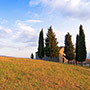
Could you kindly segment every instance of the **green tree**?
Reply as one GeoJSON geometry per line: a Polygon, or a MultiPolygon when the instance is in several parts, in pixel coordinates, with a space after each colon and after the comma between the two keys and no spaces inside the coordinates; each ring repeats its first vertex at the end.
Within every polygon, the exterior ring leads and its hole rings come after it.
{"type": "Polygon", "coordinates": [[[73,44],[71,40],[71,36],[69,32],[67,35],[66,33],[65,40],[65,47],[64,51],[66,59],[68,59],[68,64],[69,62],[69,61],[74,59],[74,48],[73,44]]]}
{"type": "Polygon", "coordinates": [[[34,56],[32,52],[31,55],[31,59],[34,59],[34,56]]]}
{"type": "Polygon", "coordinates": [[[81,61],[81,66],[82,64],[82,62],[85,61],[87,54],[85,41],[85,36],[84,32],[83,27],[84,26],[80,25],[79,32],[79,39],[78,43],[79,41],[78,50],[78,61],[81,61]]]}
{"type": "Polygon", "coordinates": [[[78,54],[80,53],[78,53],[79,41],[79,35],[77,35],[76,40],[76,51],[75,49],[76,55],[75,59],[76,61],[76,65],[78,60],[79,55],[78,54]]]}
{"type": "Polygon", "coordinates": [[[59,56],[59,49],[57,39],[55,33],[54,34],[53,30],[51,26],[50,27],[48,30],[47,36],[45,40],[45,45],[46,45],[45,49],[45,53],[47,57],[55,58],[59,56]]]}
{"type": "Polygon", "coordinates": [[[39,58],[43,58],[44,56],[44,43],[43,32],[43,28],[40,32],[39,36],[38,49],[38,54],[39,58]]]}

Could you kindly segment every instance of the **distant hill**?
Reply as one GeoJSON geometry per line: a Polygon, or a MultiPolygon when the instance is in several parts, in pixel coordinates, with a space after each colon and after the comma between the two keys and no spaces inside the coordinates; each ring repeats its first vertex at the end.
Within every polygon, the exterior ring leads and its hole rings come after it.
{"type": "Polygon", "coordinates": [[[29,57],[24,57],[12,56],[0,55],[0,57],[5,57],[16,58],[28,58],[29,60],[29,57]]]}
{"type": "Polygon", "coordinates": [[[90,61],[90,59],[85,59],[88,61],[90,61]]]}
{"type": "Polygon", "coordinates": [[[78,66],[66,64],[57,63],[53,62],[39,60],[35,60],[20,58],[4,57],[0,57],[0,90],[90,90],[90,68],[89,68],[78,66]]]}

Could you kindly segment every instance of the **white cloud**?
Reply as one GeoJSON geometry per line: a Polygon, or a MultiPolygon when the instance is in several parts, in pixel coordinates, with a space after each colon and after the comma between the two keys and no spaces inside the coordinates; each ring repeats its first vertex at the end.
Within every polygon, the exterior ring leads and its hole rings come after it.
{"type": "Polygon", "coordinates": [[[2,28],[4,27],[0,26],[0,30],[4,29],[2,28]]]}
{"type": "Polygon", "coordinates": [[[41,23],[43,21],[39,20],[26,20],[27,23],[41,23]]]}
{"type": "Polygon", "coordinates": [[[17,47],[9,44],[11,43],[7,40],[9,39],[2,39],[4,40],[0,39],[1,44],[0,45],[0,49],[7,48],[15,48],[16,50],[17,47]]]}
{"type": "Polygon", "coordinates": [[[34,43],[35,42],[37,38],[37,34],[35,30],[34,28],[33,30],[33,28],[29,26],[24,23],[21,22],[17,22],[16,27],[17,27],[16,34],[13,35],[13,39],[17,42],[17,41],[23,43],[27,43],[28,44],[29,42],[29,45],[32,41],[34,43]]]}
{"type": "Polygon", "coordinates": [[[8,20],[1,18],[0,19],[0,24],[3,24],[8,23],[8,20]]]}
{"type": "MultiPolygon", "coordinates": [[[[11,29],[4,26],[0,25],[0,42],[1,42],[0,46],[1,52],[0,50],[0,55],[5,55],[20,56],[25,56],[25,55],[27,56],[31,53],[36,51],[37,45],[37,38],[38,40],[37,35],[38,37],[37,33],[38,34],[35,29],[31,26],[31,24],[32,23],[26,22],[28,20],[22,21],[18,20],[13,27],[13,30],[11,30],[11,29]],[[16,53],[18,52],[19,54],[16,53]]],[[[39,20],[35,22],[40,22],[39,20]]],[[[36,21],[32,21],[30,22],[34,22],[36,21]]]]}
{"type": "Polygon", "coordinates": [[[30,0],[29,4],[30,2],[30,5],[34,5],[32,6],[36,5],[40,4],[40,3],[44,5],[41,6],[47,6],[44,8],[48,7],[51,8],[50,11],[51,12],[57,11],[58,10],[62,15],[66,16],[70,16],[74,17],[87,19],[90,18],[90,1],[84,0],[30,0]],[[37,4],[36,3],[37,1],[37,4]]]}
{"type": "Polygon", "coordinates": [[[32,0],[29,2],[30,6],[37,5],[41,2],[37,0],[33,2],[32,0]]]}
{"type": "Polygon", "coordinates": [[[0,38],[10,38],[11,33],[12,35],[12,30],[8,28],[6,28],[2,26],[0,26],[0,38]]]}
{"type": "Polygon", "coordinates": [[[52,0],[30,0],[29,5],[32,6],[37,5],[41,3],[45,4],[46,2],[46,4],[52,0]]]}
{"type": "Polygon", "coordinates": [[[6,32],[10,34],[11,32],[12,34],[12,30],[10,29],[5,29],[6,32]]]}
{"type": "Polygon", "coordinates": [[[17,24],[20,30],[26,31],[30,33],[31,34],[35,33],[34,29],[31,27],[21,23],[19,23],[17,24]]]}
{"type": "MultiPolygon", "coordinates": [[[[14,43],[19,42],[16,44],[20,43],[18,44],[23,43],[24,43],[26,47],[29,43],[29,45],[34,46],[35,46],[35,44],[37,40],[37,35],[38,37],[37,33],[34,28],[33,28],[26,23],[26,21],[23,22],[23,21],[18,20],[13,28],[13,30],[9,29],[11,28],[5,28],[7,27],[0,26],[0,40],[5,39],[3,40],[7,40],[7,38],[11,38],[9,39],[14,43]],[[14,28],[15,26],[15,30],[14,28]]],[[[4,45],[0,45],[5,47],[7,47],[5,46],[10,47],[6,45],[7,46],[4,45]]]]}

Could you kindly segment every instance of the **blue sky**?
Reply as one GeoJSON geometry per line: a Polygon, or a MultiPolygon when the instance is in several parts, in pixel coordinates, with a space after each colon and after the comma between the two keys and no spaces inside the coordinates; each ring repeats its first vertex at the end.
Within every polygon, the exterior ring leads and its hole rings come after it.
{"type": "Polygon", "coordinates": [[[38,37],[39,33],[42,28],[44,29],[44,37],[46,37],[47,29],[52,25],[54,31],[58,40],[59,44],[57,45],[62,46],[64,45],[64,37],[69,31],[72,36],[72,39],[74,46],[76,41],[76,36],[79,32],[79,28],[80,24],[82,24],[86,36],[86,40],[87,52],[90,52],[90,30],[90,1],[88,0],[0,0],[0,40],[0,55],[14,56],[17,57],[30,57],[31,52],[32,53],[35,53],[37,50],[38,41],[38,37]]]}

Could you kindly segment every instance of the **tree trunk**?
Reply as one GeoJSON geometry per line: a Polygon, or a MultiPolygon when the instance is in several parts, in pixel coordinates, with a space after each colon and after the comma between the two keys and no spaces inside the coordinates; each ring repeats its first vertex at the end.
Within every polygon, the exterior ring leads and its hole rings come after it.
{"type": "Polygon", "coordinates": [[[81,66],[83,66],[82,61],[81,62],[81,66]]]}
{"type": "Polygon", "coordinates": [[[77,64],[77,60],[75,60],[76,62],[76,66],[77,64]]]}

